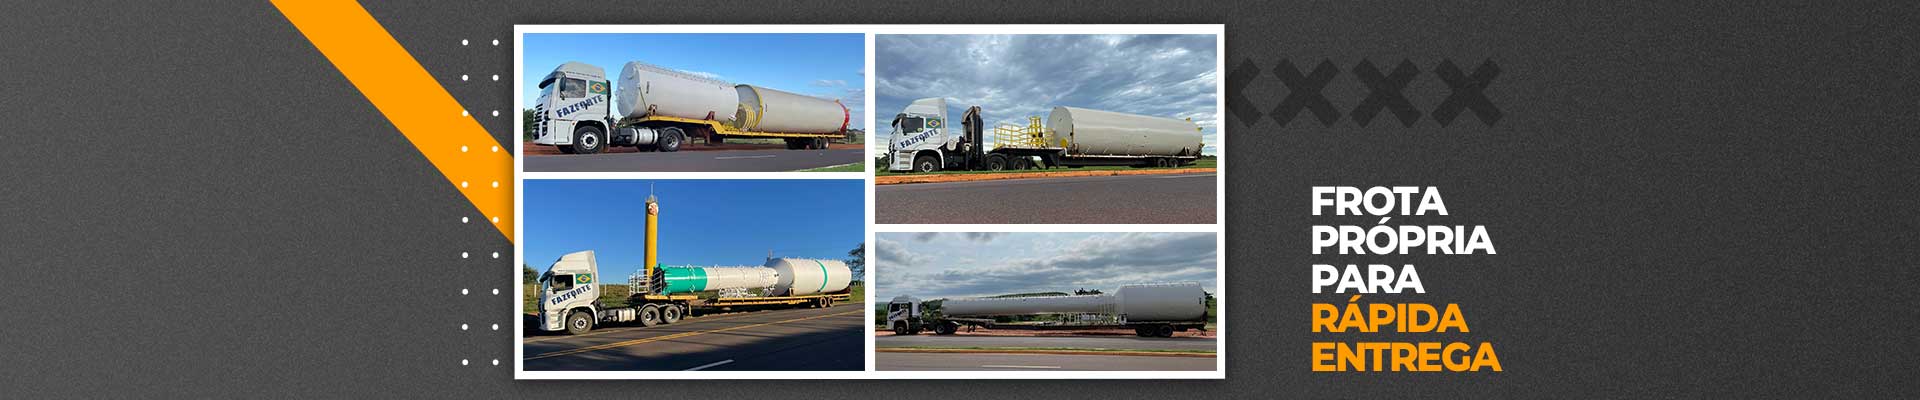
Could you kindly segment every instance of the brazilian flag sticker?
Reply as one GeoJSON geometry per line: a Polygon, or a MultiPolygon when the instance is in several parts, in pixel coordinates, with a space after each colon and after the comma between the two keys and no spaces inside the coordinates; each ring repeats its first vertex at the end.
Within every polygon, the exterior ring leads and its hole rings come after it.
{"type": "Polygon", "coordinates": [[[589,89],[591,93],[596,94],[603,94],[607,93],[608,89],[607,82],[601,81],[597,82],[593,82],[589,85],[589,89]]]}
{"type": "Polygon", "coordinates": [[[593,282],[592,274],[577,274],[575,279],[577,284],[589,284],[593,282]]]}
{"type": "Polygon", "coordinates": [[[942,119],[929,119],[926,123],[926,127],[930,129],[937,129],[942,127],[942,119]]]}

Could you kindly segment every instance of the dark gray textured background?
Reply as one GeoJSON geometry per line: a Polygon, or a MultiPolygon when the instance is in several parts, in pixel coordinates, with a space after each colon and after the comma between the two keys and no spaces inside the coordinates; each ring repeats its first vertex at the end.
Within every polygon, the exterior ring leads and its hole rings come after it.
{"type": "MultiPolygon", "coordinates": [[[[1920,350],[1915,338],[1916,144],[1916,9],[1912,2],[1700,3],[1643,2],[1542,6],[1527,2],[993,2],[603,2],[575,5],[524,2],[367,4],[367,9],[503,141],[511,135],[511,52],[508,43],[514,23],[1226,23],[1229,69],[1249,59],[1268,72],[1284,56],[1305,67],[1330,58],[1343,69],[1326,94],[1345,112],[1366,92],[1346,71],[1364,57],[1384,66],[1409,58],[1423,69],[1407,96],[1424,112],[1446,95],[1431,67],[1447,57],[1467,68],[1491,58],[1505,70],[1488,92],[1507,117],[1490,129],[1469,115],[1443,129],[1426,116],[1410,129],[1382,116],[1366,129],[1345,118],[1329,129],[1303,116],[1287,127],[1229,118],[1228,379],[1224,381],[967,381],[521,382],[511,380],[509,331],[458,331],[459,323],[511,325],[515,302],[505,275],[512,245],[484,225],[458,222],[478,215],[270,4],[249,2],[111,4],[67,1],[7,4],[0,14],[0,105],[8,120],[0,153],[0,247],[7,279],[0,332],[0,397],[78,396],[205,397],[531,397],[581,394],[698,397],[870,397],[911,393],[973,397],[1124,398],[1263,397],[1912,397],[1920,350]],[[1369,298],[1463,304],[1473,333],[1378,339],[1494,341],[1507,373],[1314,374],[1308,371],[1308,334],[1308,303],[1345,298],[1308,294],[1308,264],[1317,263],[1418,263],[1431,295],[1369,298]],[[1309,257],[1308,225],[1369,223],[1371,218],[1308,217],[1309,185],[1429,185],[1442,187],[1454,215],[1410,222],[1488,225],[1501,252],[1496,256],[1309,257]]],[[[1268,113],[1286,92],[1270,74],[1248,82],[1250,103],[1268,113]]]]}

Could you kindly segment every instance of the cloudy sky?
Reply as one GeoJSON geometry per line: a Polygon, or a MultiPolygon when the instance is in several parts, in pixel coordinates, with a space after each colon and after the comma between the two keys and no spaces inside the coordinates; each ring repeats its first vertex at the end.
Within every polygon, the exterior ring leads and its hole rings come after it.
{"type": "MultiPolygon", "coordinates": [[[[874,130],[879,135],[888,134],[891,118],[916,98],[949,97],[949,118],[959,118],[967,106],[980,105],[990,125],[1000,122],[1024,124],[1026,116],[1046,117],[1054,106],[1068,106],[1183,119],[1191,118],[1203,128],[1204,153],[1217,154],[1218,115],[1216,95],[1221,79],[1216,67],[1216,40],[1214,35],[875,35],[875,87],[874,130]]],[[[884,152],[886,140],[874,140],[875,147],[884,152]]]]}
{"type": "Polygon", "coordinates": [[[1141,283],[1198,282],[1209,292],[1218,293],[1216,277],[1217,256],[1214,233],[973,233],[878,233],[871,264],[876,282],[876,300],[885,301],[904,294],[926,299],[1050,291],[1070,292],[1081,288],[1111,291],[1121,285],[1141,283]]]}

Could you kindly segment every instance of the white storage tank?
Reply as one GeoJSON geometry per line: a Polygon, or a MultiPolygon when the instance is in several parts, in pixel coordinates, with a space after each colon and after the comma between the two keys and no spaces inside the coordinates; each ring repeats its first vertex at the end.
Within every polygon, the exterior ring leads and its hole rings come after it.
{"type": "Polygon", "coordinates": [[[774,258],[767,262],[766,267],[774,270],[778,276],[773,292],[768,295],[777,296],[795,296],[844,291],[853,279],[850,268],[843,262],[835,260],[792,258],[774,258]]]}
{"type": "Polygon", "coordinates": [[[1115,312],[1115,301],[1113,295],[1044,296],[993,298],[967,298],[947,299],[940,304],[940,313],[950,316],[978,316],[1091,313],[1110,314],[1115,312]]]}
{"type": "Polygon", "coordinates": [[[1053,109],[1049,116],[1048,125],[1057,137],[1068,142],[1068,153],[1076,155],[1115,155],[1196,156],[1200,154],[1202,138],[1198,125],[1191,121],[1071,107],[1060,106],[1053,109]]]}
{"type": "Polygon", "coordinates": [[[1132,285],[1120,286],[1115,295],[1119,303],[1115,311],[1131,322],[1146,321],[1191,321],[1204,319],[1206,314],[1206,291],[1197,283],[1172,283],[1166,284],[1132,285]]]}
{"type": "Polygon", "coordinates": [[[749,289],[774,287],[778,282],[778,273],[770,268],[753,266],[749,267],[684,267],[673,266],[660,268],[660,273],[664,274],[665,293],[672,294],[731,289],[749,289]]]}
{"type": "Polygon", "coordinates": [[[635,61],[626,63],[623,69],[615,92],[618,115],[627,118],[637,118],[655,115],[703,120],[709,117],[724,124],[731,124],[739,102],[738,92],[732,84],[679,71],[635,61]]]}
{"type": "Polygon", "coordinates": [[[750,85],[736,85],[738,104],[735,118],[739,129],[760,132],[791,133],[832,133],[845,131],[850,119],[848,109],[838,101],[814,97],[750,85]]]}

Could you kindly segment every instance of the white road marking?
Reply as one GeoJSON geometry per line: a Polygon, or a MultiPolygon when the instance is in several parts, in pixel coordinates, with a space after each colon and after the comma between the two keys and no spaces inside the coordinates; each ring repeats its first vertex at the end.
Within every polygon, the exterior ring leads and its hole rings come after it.
{"type": "Polygon", "coordinates": [[[1058,366],[1037,366],[1015,365],[982,365],[981,368],[1013,368],[1036,369],[1058,369],[1062,367],[1058,366]]]}
{"type": "Polygon", "coordinates": [[[700,366],[685,370],[686,371],[696,371],[703,370],[708,368],[726,364],[734,362],[734,360],[732,359],[716,362],[700,366]]]}
{"type": "Polygon", "coordinates": [[[757,155],[755,156],[734,156],[714,157],[718,160],[741,159],[769,158],[777,157],[777,155],[757,155]]]}

